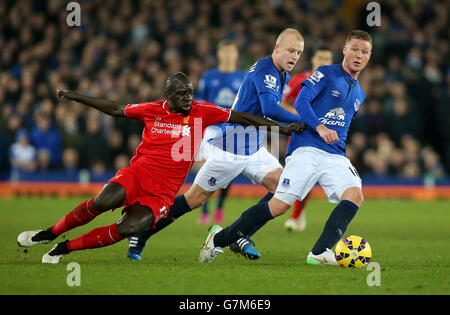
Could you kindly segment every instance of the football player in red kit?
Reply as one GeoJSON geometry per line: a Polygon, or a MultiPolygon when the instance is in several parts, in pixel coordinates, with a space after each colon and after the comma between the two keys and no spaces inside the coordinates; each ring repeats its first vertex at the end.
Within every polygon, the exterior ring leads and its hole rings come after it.
{"type": "MultiPolygon", "coordinates": [[[[325,46],[319,46],[314,51],[311,59],[312,69],[292,77],[287,86],[283,98],[282,105],[285,109],[296,114],[298,114],[293,106],[300,92],[302,82],[308,78],[317,68],[323,65],[331,65],[333,61],[333,55],[331,50],[325,46]]],[[[303,231],[306,227],[306,216],[305,207],[310,195],[309,193],[302,201],[298,200],[294,203],[292,212],[290,218],[285,221],[285,228],[289,231],[303,231]]]]}
{"type": "Polygon", "coordinates": [[[294,131],[301,131],[302,127],[296,123],[283,128],[259,116],[225,109],[209,103],[193,101],[193,85],[184,73],[180,72],[170,76],[166,82],[164,93],[165,99],[160,101],[123,105],[112,101],[81,95],[73,91],[57,90],[58,97],[79,102],[115,117],[124,117],[145,121],[142,141],[135,151],[129,166],[118,171],[116,175],[106,183],[98,195],[80,204],[58,222],[46,230],[27,231],[20,233],[17,239],[19,245],[27,247],[50,242],[63,233],[79,226],[86,224],[105,211],[125,206],[122,212],[122,217],[115,223],[108,226],[97,228],[77,238],[60,242],[42,257],[42,263],[58,264],[60,259],[72,251],[101,247],[114,244],[131,235],[139,233],[152,226],[166,215],[175,198],[177,192],[183,183],[191,167],[198,148],[201,142],[204,130],[207,126],[226,122],[257,126],[278,127],[281,133],[290,134],[294,131]]]}

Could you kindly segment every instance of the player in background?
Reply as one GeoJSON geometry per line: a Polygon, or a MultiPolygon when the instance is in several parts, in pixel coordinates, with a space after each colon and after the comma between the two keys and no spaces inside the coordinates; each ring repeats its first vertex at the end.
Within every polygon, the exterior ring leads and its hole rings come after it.
{"type": "MultiPolygon", "coordinates": [[[[66,90],[57,90],[58,97],[79,102],[115,117],[125,117],[144,121],[145,125],[141,142],[135,151],[128,167],[122,169],[107,183],[96,197],[87,200],[79,205],[54,225],[45,230],[26,231],[19,234],[17,240],[20,246],[28,247],[39,244],[51,242],[63,233],[86,224],[105,211],[125,206],[122,212],[123,216],[115,223],[108,226],[97,228],[75,239],[58,243],[42,257],[42,263],[56,264],[63,257],[73,251],[102,247],[114,244],[131,235],[139,233],[152,226],[167,215],[169,208],[173,203],[176,193],[184,182],[201,141],[204,130],[207,126],[226,122],[241,123],[248,125],[273,127],[277,125],[259,116],[246,113],[241,113],[222,108],[212,104],[193,101],[193,85],[184,73],[179,72],[169,77],[166,83],[163,100],[138,104],[123,105],[112,101],[81,95],[75,92],[66,90]]],[[[288,134],[298,126],[280,127],[280,131],[288,134]]]]}
{"type": "MultiPolygon", "coordinates": [[[[200,79],[198,89],[197,100],[209,102],[227,108],[231,108],[233,102],[245,75],[244,71],[238,69],[239,55],[238,48],[234,42],[225,39],[219,42],[217,46],[217,50],[218,66],[205,72],[200,79]]],[[[217,130],[212,127],[208,127],[205,132],[198,156],[198,160],[206,160],[211,152],[215,151],[207,141],[214,137],[217,130]]],[[[224,219],[223,210],[223,206],[229,190],[231,184],[221,190],[214,213],[213,222],[218,224],[222,223],[224,219]]],[[[198,221],[201,224],[209,224],[208,204],[207,200],[202,207],[202,213],[198,221]]]]}
{"type": "MultiPolygon", "coordinates": [[[[183,215],[200,206],[210,198],[216,190],[226,187],[235,178],[242,173],[255,183],[261,184],[267,188],[268,192],[260,201],[264,203],[271,199],[276,188],[283,169],[277,158],[264,147],[265,130],[252,128],[244,128],[241,124],[227,124],[216,127],[218,132],[215,138],[211,139],[210,143],[215,146],[215,151],[206,161],[197,174],[193,184],[185,194],[177,196],[175,203],[170,209],[167,217],[159,221],[155,227],[145,232],[147,238],[161,230],[183,215]]],[[[280,122],[291,123],[300,121],[300,117],[287,111],[280,106],[285,86],[289,81],[289,72],[294,68],[304,49],[304,38],[296,29],[287,28],[279,34],[272,54],[256,62],[245,75],[244,80],[235,99],[232,109],[255,114],[273,119],[280,122]]],[[[231,245],[230,249],[250,259],[256,259],[261,256],[254,248],[249,234],[244,234],[231,245]]],[[[146,243],[139,241],[138,245],[146,243]]],[[[139,234],[138,239],[142,240],[139,234]]]]}
{"type": "MultiPolygon", "coordinates": [[[[319,67],[325,65],[331,65],[333,61],[333,53],[327,46],[319,46],[314,49],[311,60],[312,69],[304,72],[292,77],[286,88],[281,106],[289,111],[293,113],[297,113],[294,107],[294,104],[300,92],[302,82],[308,78],[319,67]]],[[[284,227],[289,231],[304,231],[306,228],[306,213],[305,208],[311,193],[309,193],[302,201],[299,200],[295,201],[290,218],[286,220],[284,227]]]]}
{"type": "Polygon", "coordinates": [[[239,239],[243,235],[252,234],[268,221],[286,212],[297,199],[302,200],[317,181],[322,186],[330,202],[338,204],[331,213],[318,240],[307,257],[306,263],[313,265],[337,265],[334,253],[332,249],[342,236],[363,202],[362,185],[360,177],[346,155],[345,141],[351,121],[365,99],[365,95],[357,80],[359,75],[370,59],[372,47],[372,38],[366,31],[354,30],[347,36],[343,49],[343,63],[319,67],[308,79],[303,82],[301,91],[294,105],[307,127],[301,135],[292,135],[287,150],[286,164],[274,196],[270,201],[258,204],[246,210],[239,219],[224,229],[217,225],[213,225],[200,252],[199,262],[211,262],[227,246],[239,239]]]}

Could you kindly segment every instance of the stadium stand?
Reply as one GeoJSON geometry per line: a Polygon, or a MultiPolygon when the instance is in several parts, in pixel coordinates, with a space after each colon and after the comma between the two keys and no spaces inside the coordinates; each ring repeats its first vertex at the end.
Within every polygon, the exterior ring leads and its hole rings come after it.
{"type": "MultiPolygon", "coordinates": [[[[27,185],[17,186],[17,182],[105,182],[119,169],[125,166],[139,142],[143,126],[139,122],[123,119],[114,119],[77,103],[58,100],[55,95],[56,88],[68,88],[83,93],[129,103],[160,99],[163,84],[169,74],[179,71],[187,73],[196,85],[204,70],[216,66],[215,44],[225,37],[235,41],[241,53],[240,66],[246,70],[258,59],[268,54],[277,34],[286,27],[296,27],[305,37],[305,51],[293,74],[310,69],[309,56],[315,45],[326,44],[334,51],[336,63],[342,57],[342,44],[348,31],[357,28],[370,32],[374,39],[373,56],[367,69],[363,71],[359,81],[368,97],[355,118],[347,142],[347,154],[360,173],[366,185],[396,185],[400,187],[449,187],[450,157],[450,117],[448,101],[450,80],[448,38],[448,1],[403,1],[389,0],[381,2],[381,26],[369,27],[366,23],[368,1],[336,0],[332,1],[244,0],[217,1],[183,0],[102,1],[98,0],[80,1],[82,26],[72,28],[66,24],[66,2],[57,0],[41,0],[19,1],[0,1],[0,170],[0,191],[6,194],[32,193],[33,189],[23,191],[27,185]],[[347,21],[359,21],[351,25],[347,21]]],[[[442,196],[450,198],[448,188],[431,194],[418,190],[419,196],[442,196]]],[[[245,178],[240,178],[241,183],[248,183],[245,178]]]]}

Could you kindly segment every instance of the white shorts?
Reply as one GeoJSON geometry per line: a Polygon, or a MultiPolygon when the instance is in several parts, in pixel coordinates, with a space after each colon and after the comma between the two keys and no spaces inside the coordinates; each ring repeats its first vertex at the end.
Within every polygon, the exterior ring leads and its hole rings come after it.
{"type": "Polygon", "coordinates": [[[215,191],[227,187],[231,181],[241,173],[247,177],[254,183],[261,184],[263,179],[269,172],[282,167],[278,160],[271,154],[267,150],[265,147],[261,147],[256,153],[248,156],[238,155],[224,151],[214,146],[215,149],[213,154],[209,156],[205,163],[200,169],[195,178],[194,183],[199,185],[203,189],[209,191],[215,191]]]}
{"type": "Polygon", "coordinates": [[[288,204],[292,205],[297,199],[303,200],[317,182],[319,183],[327,195],[329,202],[336,203],[340,202],[340,198],[345,190],[352,187],[362,187],[361,179],[353,166],[347,157],[326,152],[322,150],[311,147],[298,147],[290,156],[286,158],[286,164],[282,174],[274,197],[288,204]]]}
{"type": "Polygon", "coordinates": [[[207,141],[210,139],[215,137],[219,128],[216,126],[208,126],[205,130],[203,136],[202,142],[201,142],[199,150],[196,156],[195,161],[200,161],[205,160],[214,152],[215,148],[216,147],[212,145],[207,141]]]}

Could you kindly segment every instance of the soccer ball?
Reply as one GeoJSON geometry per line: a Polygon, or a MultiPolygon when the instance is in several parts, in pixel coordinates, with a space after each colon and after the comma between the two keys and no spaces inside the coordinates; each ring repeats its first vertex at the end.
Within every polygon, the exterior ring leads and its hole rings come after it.
{"type": "Polygon", "coordinates": [[[372,251],[370,246],[368,242],[361,237],[354,235],[345,237],[340,240],[336,246],[335,250],[336,260],[338,264],[342,267],[351,268],[363,268],[369,263],[372,256],[372,251]]]}

